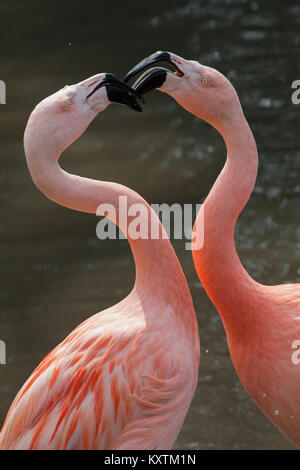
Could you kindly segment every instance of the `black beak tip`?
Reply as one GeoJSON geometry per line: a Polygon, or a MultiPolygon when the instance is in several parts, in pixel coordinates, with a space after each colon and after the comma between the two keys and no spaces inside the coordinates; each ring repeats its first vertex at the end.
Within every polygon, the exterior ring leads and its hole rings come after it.
{"type": "Polygon", "coordinates": [[[95,93],[100,87],[105,87],[107,95],[108,101],[126,105],[132,109],[138,112],[142,112],[142,108],[138,101],[140,101],[143,105],[145,102],[142,95],[137,91],[136,91],[126,84],[115,75],[110,73],[106,73],[103,81],[97,85],[87,97],[86,100],[95,93]]]}
{"type": "Polygon", "coordinates": [[[124,79],[125,83],[129,81],[132,77],[146,68],[150,65],[156,63],[156,62],[165,61],[170,62],[170,53],[166,51],[157,51],[141,61],[130,70],[126,75],[124,79]]]}
{"type": "Polygon", "coordinates": [[[143,95],[155,89],[159,88],[165,83],[167,76],[167,71],[165,70],[157,70],[149,75],[136,86],[135,91],[143,95]]]}
{"type": "Polygon", "coordinates": [[[111,102],[122,104],[126,105],[132,109],[138,112],[142,112],[142,108],[137,100],[140,99],[140,94],[126,85],[121,83],[110,83],[106,85],[106,90],[108,98],[111,102]]]}

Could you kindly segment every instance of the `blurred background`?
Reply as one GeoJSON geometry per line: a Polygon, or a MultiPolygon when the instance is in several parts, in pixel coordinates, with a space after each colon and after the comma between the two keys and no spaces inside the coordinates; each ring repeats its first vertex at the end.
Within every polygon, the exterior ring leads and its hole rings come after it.
{"type": "MultiPolygon", "coordinates": [[[[146,2],[52,1],[49,9],[44,2],[3,0],[0,5],[0,79],[7,83],[7,105],[0,105],[0,152],[1,212],[0,235],[1,282],[0,337],[7,344],[7,364],[0,366],[0,425],[4,419],[12,399],[41,359],[75,327],[90,315],[118,302],[130,292],[134,281],[133,259],[126,240],[99,241],[96,236],[97,216],[78,213],[54,204],[35,188],[27,168],[23,148],[23,134],[29,114],[39,101],[65,85],[75,83],[99,72],[113,72],[121,77],[142,58],[159,49],[172,51],[188,59],[195,59],[222,71],[235,86],[258,145],[260,161],[258,178],[253,195],[238,221],[235,238],[239,255],[248,272],[260,283],[273,284],[300,281],[299,177],[300,171],[300,107],[291,103],[291,83],[300,77],[300,6],[298,0],[265,2],[242,0],[153,0],[146,2]]],[[[215,130],[184,111],[169,96],[153,92],[146,96],[147,105],[142,115],[114,104],[95,120],[84,135],[63,154],[61,165],[68,171],[88,177],[119,182],[134,189],[151,203],[202,203],[226,160],[224,143],[215,130]]],[[[243,389],[232,365],[221,320],[200,284],[193,265],[191,252],[185,250],[185,240],[172,240],[190,286],[199,323],[202,353],[198,389],[176,445],[176,449],[291,449],[295,448],[262,414],[243,389]]]]}

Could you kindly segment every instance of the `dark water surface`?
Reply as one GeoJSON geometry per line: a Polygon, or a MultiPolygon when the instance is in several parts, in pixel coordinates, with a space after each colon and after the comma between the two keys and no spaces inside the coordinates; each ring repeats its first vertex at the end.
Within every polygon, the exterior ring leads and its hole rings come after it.
{"type": "MultiPolygon", "coordinates": [[[[96,217],[67,210],[46,199],[33,185],[26,164],[22,144],[23,133],[29,115],[36,103],[68,83],[74,83],[98,72],[113,72],[121,76],[140,59],[159,49],[167,50],[217,68],[228,76],[236,87],[257,142],[260,156],[259,174],[255,190],[237,224],[236,241],[239,254],[249,273],[259,282],[271,284],[300,281],[300,233],[299,225],[300,161],[300,107],[291,103],[291,82],[300,78],[299,60],[300,44],[300,7],[299,0],[264,2],[242,0],[121,2],[53,2],[50,11],[43,2],[10,0],[0,3],[0,78],[7,83],[7,105],[0,105],[0,144],[1,220],[0,229],[1,283],[0,338],[7,344],[7,364],[0,366],[0,420],[1,424],[16,393],[40,360],[79,323],[92,314],[116,303],[129,293],[134,281],[133,259],[126,241],[101,241],[96,238],[96,217]]],[[[62,156],[62,166],[68,171],[93,178],[120,182],[136,190],[151,203],[202,203],[224,163],[225,151],[222,139],[212,128],[189,115],[167,96],[155,92],[147,96],[148,105],[142,115],[120,106],[112,106],[95,120],[85,134],[62,156]]],[[[183,248],[185,241],[175,240],[174,245],[188,280],[199,322],[202,354],[198,390],[176,445],[177,449],[291,449],[295,448],[263,415],[244,391],[232,366],[222,323],[200,284],[194,269],[191,253],[183,248]]]]}

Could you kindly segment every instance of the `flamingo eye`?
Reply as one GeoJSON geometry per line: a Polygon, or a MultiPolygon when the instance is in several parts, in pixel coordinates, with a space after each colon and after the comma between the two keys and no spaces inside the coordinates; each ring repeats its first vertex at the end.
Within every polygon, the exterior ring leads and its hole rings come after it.
{"type": "Polygon", "coordinates": [[[203,84],[207,84],[208,82],[208,80],[205,76],[203,79],[202,77],[202,82],[203,84]]]}
{"type": "Polygon", "coordinates": [[[72,108],[72,107],[74,103],[73,98],[72,100],[71,98],[67,100],[65,104],[65,107],[68,109],[72,108]]]}

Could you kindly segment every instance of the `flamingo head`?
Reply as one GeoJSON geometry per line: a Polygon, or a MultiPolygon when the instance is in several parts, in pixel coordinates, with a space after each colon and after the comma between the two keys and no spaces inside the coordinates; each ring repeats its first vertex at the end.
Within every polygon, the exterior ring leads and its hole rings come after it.
{"type": "Polygon", "coordinates": [[[41,149],[41,145],[51,145],[55,147],[56,152],[62,151],[70,145],[83,133],[94,118],[108,106],[112,103],[118,103],[126,105],[138,112],[142,111],[139,101],[143,101],[142,96],[127,85],[113,74],[102,73],[93,76],[83,81],[73,85],[68,85],[42,101],[35,107],[29,119],[25,132],[24,140],[25,152],[34,150],[33,145],[41,149]]]}
{"type": "Polygon", "coordinates": [[[160,51],[153,54],[140,62],[128,72],[124,80],[126,82],[139,73],[143,72],[133,85],[133,89],[143,95],[155,88],[172,96],[180,105],[193,114],[214,125],[227,119],[231,119],[232,113],[239,104],[239,100],[235,90],[227,78],[220,72],[210,67],[201,64],[193,60],[187,60],[173,53],[160,51]],[[148,67],[158,62],[162,62],[169,65],[171,70],[164,67],[148,67]]]}

